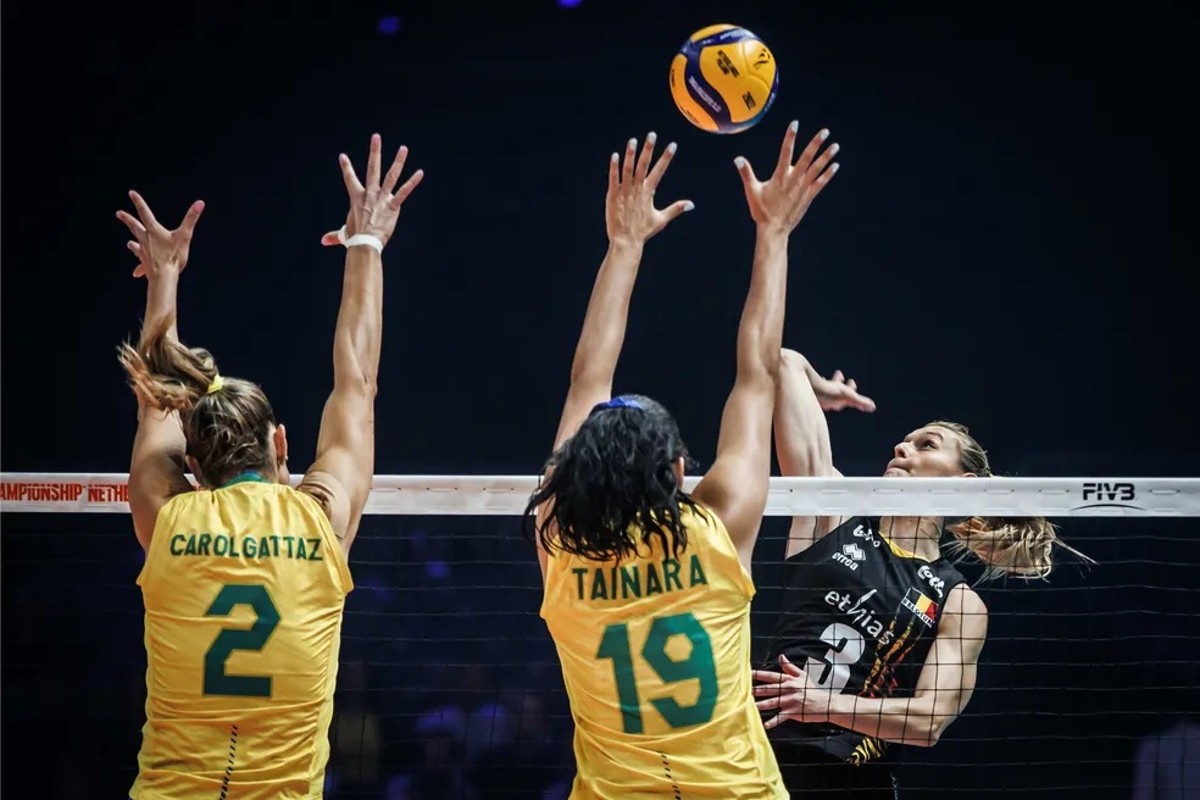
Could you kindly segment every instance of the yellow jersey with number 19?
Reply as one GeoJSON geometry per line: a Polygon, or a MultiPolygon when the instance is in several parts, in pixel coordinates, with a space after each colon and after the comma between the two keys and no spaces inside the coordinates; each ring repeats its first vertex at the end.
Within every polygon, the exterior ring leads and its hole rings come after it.
{"type": "Polygon", "coordinates": [[[161,508],[139,581],[145,604],[145,644],[148,658],[146,716],[137,778],[129,794],[133,800],[277,800],[322,797],[345,595],[353,588],[348,567],[330,523],[317,501],[306,494],[248,473],[218,489],[190,492],[173,497],[161,508]]]}
{"type": "Polygon", "coordinates": [[[683,509],[680,517],[687,531],[687,547],[678,557],[664,551],[656,538],[641,546],[636,557],[601,563],[556,551],[547,557],[542,615],[556,644],[575,725],[574,749],[577,765],[571,800],[632,800],[636,798],[720,798],[748,800],[776,800],[789,797],[754,701],[750,671],[750,605],[755,589],[722,522],[711,511],[683,509]]]}

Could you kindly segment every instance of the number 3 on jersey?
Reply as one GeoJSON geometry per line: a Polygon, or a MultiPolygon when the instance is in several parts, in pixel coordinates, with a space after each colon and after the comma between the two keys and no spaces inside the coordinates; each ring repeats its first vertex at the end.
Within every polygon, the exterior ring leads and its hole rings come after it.
{"type": "MultiPolygon", "coordinates": [[[[651,698],[650,702],[671,728],[679,728],[705,723],[712,719],[718,695],[718,682],[710,637],[692,613],[654,618],[640,655],[665,684],[692,680],[699,680],[698,698],[694,704],[685,707],[672,697],[651,698]],[[686,636],[692,646],[689,655],[681,660],[675,660],[665,651],[670,639],[677,635],[686,636]]],[[[614,676],[621,711],[624,733],[641,735],[644,726],[634,669],[628,626],[623,623],[606,626],[596,657],[600,659],[612,659],[614,676]]]]}
{"type": "Polygon", "coordinates": [[[806,663],[806,672],[816,684],[835,693],[841,692],[848,683],[851,673],[851,667],[859,661],[865,649],[863,637],[857,629],[844,623],[833,623],[823,630],[820,640],[829,646],[822,660],[809,658],[806,663]]]}
{"type": "Polygon", "coordinates": [[[205,616],[228,616],[237,605],[249,605],[257,617],[249,629],[227,628],[221,630],[204,656],[203,683],[203,695],[255,697],[271,697],[272,678],[267,676],[230,675],[225,671],[228,659],[234,650],[261,651],[280,621],[279,613],[265,587],[260,584],[225,584],[207,611],[205,616]]]}

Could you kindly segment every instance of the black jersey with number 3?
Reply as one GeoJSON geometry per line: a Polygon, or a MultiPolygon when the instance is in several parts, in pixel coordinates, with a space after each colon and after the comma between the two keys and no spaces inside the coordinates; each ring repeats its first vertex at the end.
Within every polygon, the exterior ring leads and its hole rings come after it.
{"type": "MultiPolygon", "coordinates": [[[[778,669],[779,654],[805,669],[813,681],[836,692],[867,697],[912,697],[919,675],[934,639],[947,594],[965,579],[945,558],[930,562],[899,549],[879,533],[878,518],[851,517],[805,550],[786,559],[782,610],[770,644],[768,668],[778,669]]],[[[839,759],[861,763],[881,757],[885,743],[832,725],[805,724],[790,720],[771,731],[773,740],[817,747],[839,759]]]]}

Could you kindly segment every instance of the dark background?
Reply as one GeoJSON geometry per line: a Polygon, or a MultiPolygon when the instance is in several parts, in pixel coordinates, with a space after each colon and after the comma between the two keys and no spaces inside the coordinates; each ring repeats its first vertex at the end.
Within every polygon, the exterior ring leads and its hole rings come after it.
{"type": "MultiPolygon", "coordinates": [[[[702,464],[712,461],[721,406],[732,382],[734,337],[754,236],[732,160],[741,153],[767,175],[788,120],[799,119],[802,135],[831,127],[843,169],[793,236],[786,344],[806,353],[824,373],[843,368],[880,404],[877,414],[832,417],[836,463],[847,474],[878,475],[901,435],[935,417],[967,422],[1005,475],[1200,475],[1200,431],[1194,417],[1193,242],[1182,219],[1194,164],[1189,130],[1193,14],[1154,3],[1108,10],[1000,3],[912,7],[588,0],[572,10],[550,3],[131,3],[70,8],[21,0],[3,7],[2,468],[6,471],[125,471],[136,418],[113,348],[137,329],[145,299],[115,213],[133,187],[170,223],[197,197],[207,202],[179,296],[182,338],[214,350],[223,372],[261,381],[288,428],[294,469],[311,457],[321,406],[332,381],[329,354],[343,255],[317,242],[346,215],[337,154],[348,151],[361,173],[370,132],[381,132],[387,151],[405,142],[426,174],[389,247],[377,473],[534,473],[550,444],[586,299],[604,248],[603,203],[608,153],[651,129],[681,147],[659,197],[693,199],[698,207],[648,245],[616,389],[649,393],[669,405],[702,464]],[[698,132],[673,107],[665,79],[671,55],[691,31],[722,20],[750,27],[772,46],[782,73],[778,101],[760,126],[731,138],[698,132]],[[381,16],[401,18],[395,35],[378,32],[381,16]]],[[[377,796],[391,775],[462,772],[464,782],[502,788],[496,765],[529,765],[530,788],[570,774],[569,733],[554,656],[536,611],[538,577],[510,519],[370,519],[355,553],[356,592],[349,602],[330,796],[377,796]],[[475,715],[459,726],[425,717],[441,697],[461,711],[494,701],[524,723],[497,749],[475,715]]],[[[1071,521],[1063,534],[1102,563],[1087,571],[1068,565],[1046,584],[985,589],[994,622],[975,701],[936,750],[903,752],[917,797],[970,788],[973,796],[1127,797],[1136,738],[1198,708],[1194,532],[1170,520],[1071,521]]],[[[124,518],[4,515],[3,785],[56,797],[121,797],[133,775],[142,697],[137,549],[124,518]]],[[[755,622],[770,621],[781,520],[765,530],[755,622]]]]}

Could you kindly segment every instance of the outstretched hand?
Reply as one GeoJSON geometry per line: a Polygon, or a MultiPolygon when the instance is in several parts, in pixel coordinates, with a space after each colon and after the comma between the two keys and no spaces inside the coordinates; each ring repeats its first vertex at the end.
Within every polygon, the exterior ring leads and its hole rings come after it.
{"type": "Polygon", "coordinates": [[[811,368],[808,377],[811,386],[821,408],[825,411],[839,411],[846,408],[852,408],[859,411],[870,413],[876,411],[876,404],[871,398],[859,393],[855,379],[846,379],[841,370],[836,370],[830,378],[825,378],[811,368]]]}
{"type": "Polygon", "coordinates": [[[396,187],[404,168],[408,153],[407,146],[401,146],[391,166],[381,182],[381,138],[379,134],[373,134],[370,141],[368,162],[365,177],[365,184],[359,181],[348,156],[343,153],[338,157],[350,203],[344,234],[346,238],[361,234],[376,236],[385,246],[394,230],[403,203],[424,178],[423,170],[417,170],[400,187],[396,187]]]}
{"type": "Polygon", "coordinates": [[[680,200],[662,209],[654,208],[654,194],[676,151],[675,143],[669,143],[663,154],[651,169],[657,134],[650,132],[639,155],[637,151],[637,140],[632,138],[628,141],[623,161],[615,151],[610,158],[606,207],[606,227],[610,241],[626,241],[637,244],[645,243],[673,220],[694,207],[691,201],[680,200]]]}
{"type": "Polygon", "coordinates": [[[169,269],[179,273],[186,267],[194,228],[204,208],[204,201],[197,200],[192,204],[178,227],[171,231],[158,222],[148,205],[138,192],[130,190],[129,194],[138,216],[134,216],[123,210],[118,210],[115,215],[127,227],[134,238],[126,246],[138,257],[139,262],[132,276],[152,279],[169,269]]]}
{"type": "Polygon", "coordinates": [[[740,156],[734,161],[742,180],[751,215],[755,222],[787,235],[798,225],[812,202],[837,172],[839,164],[830,162],[840,149],[836,142],[817,155],[830,133],[824,128],[813,137],[794,165],[792,161],[799,123],[793,121],[788,128],[783,141],[775,170],[769,180],[762,182],[758,180],[748,160],[740,156]]]}

